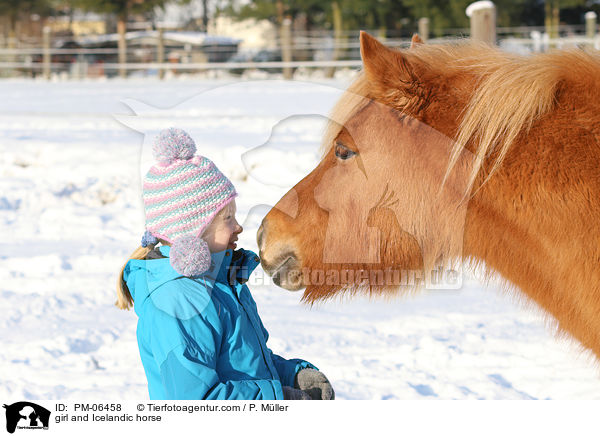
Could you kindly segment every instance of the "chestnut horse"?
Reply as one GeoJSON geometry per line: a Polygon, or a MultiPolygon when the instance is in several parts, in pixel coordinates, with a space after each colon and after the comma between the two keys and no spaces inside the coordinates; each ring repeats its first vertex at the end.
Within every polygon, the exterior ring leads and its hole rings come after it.
{"type": "Polygon", "coordinates": [[[360,41],[364,70],[336,105],[323,144],[321,163],[278,202],[264,219],[257,235],[263,268],[279,286],[291,290],[305,289],[304,301],[313,302],[344,292],[397,293],[404,285],[369,274],[374,271],[426,271],[436,264],[459,262],[484,268],[487,273],[497,275],[555,318],[560,332],[567,332],[600,357],[600,57],[580,50],[564,50],[524,57],[510,54],[489,46],[473,44],[424,45],[415,36],[410,50],[391,50],[363,32],[360,41]],[[349,269],[359,273],[340,279],[349,269]],[[325,271],[328,281],[314,271],[325,271]],[[445,196],[434,195],[446,189],[445,196]]]}

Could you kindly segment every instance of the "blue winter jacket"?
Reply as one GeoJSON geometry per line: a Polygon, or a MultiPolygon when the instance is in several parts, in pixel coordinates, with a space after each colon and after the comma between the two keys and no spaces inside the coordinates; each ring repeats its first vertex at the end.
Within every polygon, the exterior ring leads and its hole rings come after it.
{"type": "Polygon", "coordinates": [[[134,308],[138,316],[137,337],[142,362],[147,378],[150,398],[156,400],[179,399],[246,399],[283,400],[282,386],[293,386],[295,374],[301,369],[314,366],[300,359],[287,360],[273,353],[266,345],[268,334],[259,317],[256,305],[245,282],[260,260],[253,252],[241,249],[235,251],[229,250],[212,254],[212,267],[208,272],[198,277],[190,278],[182,276],[171,267],[169,257],[170,246],[160,246],[160,252],[165,258],[146,260],[129,260],[124,271],[124,278],[134,300],[134,308]]]}

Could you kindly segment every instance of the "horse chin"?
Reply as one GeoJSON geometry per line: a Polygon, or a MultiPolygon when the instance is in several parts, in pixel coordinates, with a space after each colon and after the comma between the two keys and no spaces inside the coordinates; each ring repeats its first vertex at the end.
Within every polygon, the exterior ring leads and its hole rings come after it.
{"type": "MultiPolygon", "coordinates": [[[[299,291],[305,287],[302,283],[302,279],[280,279],[279,276],[274,276],[273,281],[276,285],[286,290],[293,292],[299,291]]],[[[300,275],[299,271],[297,274],[300,275]]]]}

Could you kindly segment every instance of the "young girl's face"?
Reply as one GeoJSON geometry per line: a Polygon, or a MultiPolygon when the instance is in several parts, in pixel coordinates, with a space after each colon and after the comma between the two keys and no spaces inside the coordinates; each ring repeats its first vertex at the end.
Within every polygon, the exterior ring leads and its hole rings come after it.
{"type": "Polygon", "coordinates": [[[244,230],[236,220],[235,216],[236,210],[235,200],[232,200],[229,204],[222,209],[215,217],[203,235],[202,238],[206,241],[211,252],[219,252],[228,249],[234,249],[238,246],[235,242],[238,238],[237,236],[244,230]]]}

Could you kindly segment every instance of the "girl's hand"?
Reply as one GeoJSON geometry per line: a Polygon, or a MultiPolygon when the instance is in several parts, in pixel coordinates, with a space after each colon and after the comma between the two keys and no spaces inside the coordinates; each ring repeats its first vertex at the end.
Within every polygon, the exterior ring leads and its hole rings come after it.
{"type": "Polygon", "coordinates": [[[317,370],[310,368],[301,369],[296,375],[295,382],[295,387],[305,392],[314,400],[334,400],[335,394],[331,384],[323,373],[317,370]]]}

